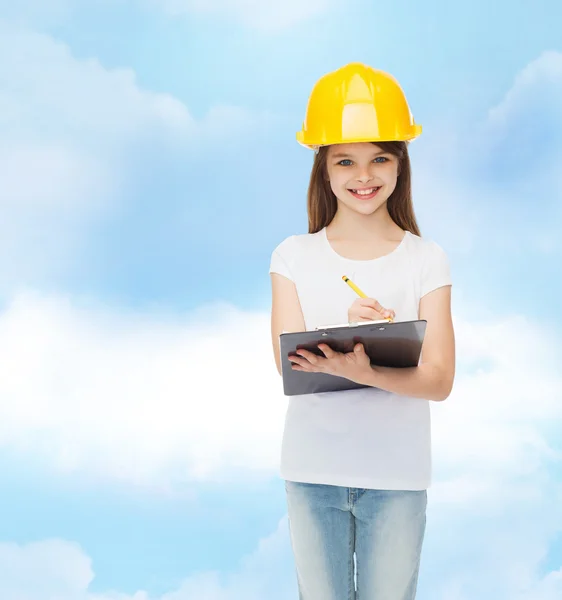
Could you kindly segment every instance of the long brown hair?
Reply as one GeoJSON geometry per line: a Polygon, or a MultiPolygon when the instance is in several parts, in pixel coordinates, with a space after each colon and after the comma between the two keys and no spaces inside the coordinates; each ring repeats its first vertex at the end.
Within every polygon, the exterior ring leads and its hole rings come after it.
{"type": "MultiPolygon", "coordinates": [[[[421,235],[416,219],[413,207],[411,188],[411,169],[407,143],[402,141],[391,141],[387,142],[375,142],[382,150],[397,157],[399,162],[397,183],[393,192],[387,200],[388,211],[393,221],[401,228],[419,236],[421,235]]],[[[307,201],[309,233],[316,233],[329,224],[335,216],[337,208],[337,200],[332,190],[328,179],[327,162],[328,145],[319,148],[314,158],[308,190],[307,201]]]]}

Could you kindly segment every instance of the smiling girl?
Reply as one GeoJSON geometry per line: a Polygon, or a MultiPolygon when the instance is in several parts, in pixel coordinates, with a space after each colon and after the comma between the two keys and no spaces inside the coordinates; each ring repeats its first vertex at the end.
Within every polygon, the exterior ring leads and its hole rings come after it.
{"type": "Polygon", "coordinates": [[[352,352],[341,354],[322,344],[323,357],[304,351],[292,358],[294,370],[335,374],[366,386],[360,389],[289,397],[282,447],[281,475],[285,481],[291,539],[301,600],[411,600],[415,598],[426,519],[427,491],[431,478],[430,402],[446,400],[452,388],[455,368],[455,347],[451,313],[451,281],[448,257],[435,242],[422,238],[413,211],[408,143],[422,132],[414,122],[401,87],[391,75],[354,62],[322,77],[315,85],[309,99],[305,121],[296,139],[315,153],[308,192],[309,234],[290,236],[278,245],[271,257],[273,351],[280,373],[279,336],[282,332],[312,330],[321,324],[374,320],[392,316],[395,321],[426,319],[427,324],[420,365],[406,370],[373,366],[359,343],[352,352]],[[369,297],[359,299],[341,277],[347,274],[369,297]]]}

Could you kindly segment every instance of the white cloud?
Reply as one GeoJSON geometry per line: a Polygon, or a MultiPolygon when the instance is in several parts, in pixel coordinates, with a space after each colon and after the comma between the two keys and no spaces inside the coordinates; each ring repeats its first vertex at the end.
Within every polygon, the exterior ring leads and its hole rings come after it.
{"type": "MultiPolygon", "coordinates": [[[[29,294],[16,297],[0,318],[0,360],[4,373],[0,386],[0,443],[12,453],[43,464],[45,469],[171,490],[183,482],[276,477],[281,431],[286,403],[271,356],[268,315],[245,313],[223,304],[175,318],[160,314],[119,314],[84,302],[75,305],[66,299],[29,294]]],[[[541,575],[541,563],[555,534],[562,529],[562,491],[553,474],[561,456],[551,447],[560,425],[562,381],[552,357],[558,356],[558,340],[536,321],[507,316],[493,322],[456,320],[460,372],[452,397],[443,404],[432,404],[435,466],[435,485],[430,491],[430,514],[424,565],[428,572],[440,572],[438,581],[427,578],[422,581],[420,600],[480,597],[485,600],[530,600],[541,596],[549,600],[560,588],[559,574],[541,575]]],[[[194,589],[207,589],[209,600],[226,600],[262,594],[262,587],[246,587],[235,576],[226,584],[223,575],[208,573],[190,579],[163,600],[187,600],[194,589]]],[[[291,582],[290,570],[281,573],[278,581],[291,582]]]]}
{"type": "Polygon", "coordinates": [[[195,600],[264,600],[287,600],[295,595],[296,591],[290,553],[286,519],[282,519],[277,528],[271,535],[259,542],[254,552],[243,558],[237,571],[228,574],[213,572],[199,573],[185,579],[177,590],[170,590],[157,598],[142,590],[129,594],[112,591],[94,593],[88,590],[94,578],[93,562],[78,545],[62,540],[48,540],[21,545],[0,542],[0,597],[11,600],[195,600]]]}
{"type": "Polygon", "coordinates": [[[83,309],[63,299],[23,295],[15,299],[0,320],[0,359],[7,373],[0,383],[0,441],[24,454],[47,462],[50,467],[67,471],[82,471],[147,485],[166,486],[184,478],[197,479],[222,478],[241,469],[250,476],[252,470],[270,475],[276,467],[278,446],[285,405],[267,336],[267,317],[247,314],[227,306],[218,305],[189,318],[112,314],[99,308],[83,309]]]}
{"type": "Polygon", "coordinates": [[[94,576],[89,558],[85,556],[77,544],[55,539],[19,545],[11,543],[0,543],[0,597],[12,600],[77,600],[83,598],[83,592],[88,588],[94,576]]]}
{"type": "Polygon", "coordinates": [[[5,292],[25,280],[40,284],[64,271],[75,260],[74,253],[80,250],[86,227],[110,209],[123,183],[123,151],[148,132],[157,131],[170,136],[185,135],[192,120],[183,104],[171,96],[144,91],[136,83],[134,73],[126,69],[106,70],[97,60],[79,60],[73,57],[68,47],[50,38],[0,21],[0,183],[3,218],[0,227],[0,291],[5,292]]]}
{"type": "Polygon", "coordinates": [[[486,317],[469,321],[457,319],[455,324],[457,341],[458,373],[452,397],[444,403],[432,405],[435,483],[430,492],[428,530],[424,561],[429,572],[440,574],[436,581],[427,579],[420,600],[470,600],[477,597],[483,600],[529,600],[542,597],[555,599],[562,589],[554,574],[543,575],[543,560],[548,555],[550,543],[562,529],[562,488],[557,479],[562,456],[556,448],[562,413],[562,379],[554,358],[559,352],[560,344],[554,332],[534,319],[507,315],[501,318],[486,317]]]}
{"type": "Polygon", "coordinates": [[[540,107],[542,117],[547,116],[555,121],[549,123],[549,126],[558,128],[562,126],[562,112],[561,108],[562,94],[562,53],[555,51],[545,51],[537,58],[531,62],[517,74],[513,86],[504,97],[500,103],[489,110],[488,117],[489,125],[500,127],[516,132],[519,130],[514,125],[515,118],[528,111],[530,107],[540,107]],[[546,116],[542,110],[547,107],[551,109],[546,116]]]}
{"type": "Polygon", "coordinates": [[[197,574],[185,580],[178,590],[164,595],[160,600],[189,600],[196,598],[203,600],[261,600],[266,597],[270,600],[287,600],[297,595],[292,557],[290,551],[287,521],[284,517],[280,522],[276,530],[268,537],[260,540],[255,550],[241,561],[238,571],[226,575],[213,572],[197,574]]]}
{"type": "MultiPolygon", "coordinates": [[[[500,177],[530,198],[540,198],[541,216],[545,216],[545,211],[554,211],[550,214],[560,223],[562,216],[562,210],[557,199],[562,191],[562,178],[558,167],[562,156],[562,145],[560,141],[562,134],[562,52],[546,51],[532,61],[517,74],[511,87],[499,103],[491,108],[481,127],[474,130],[474,140],[470,147],[480,146],[479,150],[475,148],[476,156],[480,155],[493,173],[499,172],[500,177]],[[486,141],[483,149],[481,141],[486,141]]],[[[552,231],[545,222],[546,227],[533,227],[535,235],[541,232],[548,252],[550,248],[552,231]]],[[[531,204],[533,211],[537,212],[537,199],[531,204]]],[[[511,185],[509,191],[513,200],[511,185]]]]}
{"type": "MultiPolygon", "coordinates": [[[[119,314],[98,306],[73,304],[68,299],[29,293],[16,296],[0,317],[0,360],[7,372],[0,383],[0,441],[67,471],[92,471],[105,476],[151,484],[172,484],[177,478],[222,479],[235,468],[270,476],[275,472],[286,399],[282,394],[280,380],[275,370],[269,340],[269,315],[243,312],[226,305],[212,306],[189,315],[172,317],[161,314],[119,314]]],[[[520,316],[493,321],[455,321],[460,362],[455,389],[448,402],[433,405],[436,465],[444,477],[443,499],[454,498],[459,502],[495,485],[494,478],[499,471],[513,480],[535,474],[560,457],[551,449],[543,428],[562,417],[560,398],[562,382],[554,361],[559,343],[547,329],[520,316]],[[478,487],[466,483],[478,478],[478,487]]]]}
{"type": "Polygon", "coordinates": [[[65,20],[71,12],[73,3],[77,0],[50,0],[46,2],[39,0],[19,0],[17,3],[10,0],[0,0],[0,19],[9,20],[13,22],[29,24],[40,24],[44,26],[51,26],[65,20]]]}
{"type": "MultiPolygon", "coordinates": [[[[226,21],[234,21],[245,26],[267,33],[279,32],[327,13],[337,5],[333,0],[309,0],[302,2],[295,0],[286,0],[282,3],[266,2],[259,0],[139,0],[142,4],[161,8],[172,17],[192,15],[198,15],[222,19],[226,21]]],[[[89,5],[99,7],[105,5],[104,9],[110,10],[116,2],[123,3],[123,0],[51,0],[47,3],[36,0],[21,0],[16,3],[5,0],[0,0],[0,17],[15,23],[37,26],[41,28],[52,27],[68,20],[71,16],[89,5]]]]}
{"type": "Polygon", "coordinates": [[[253,114],[241,108],[226,106],[212,107],[202,120],[195,120],[181,101],[168,94],[149,91],[140,86],[132,68],[106,68],[95,58],[77,59],[67,46],[49,36],[28,30],[0,20],[0,199],[2,206],[2,219],[0,225],[0,294],[6,295],[25,282],[41,287],[77,265],[83,245],[88,243],[87,229],[120,208],[125,192],[133,184],[136,158],[141,152],[185,158],[191,148],[203,151],[218,140],[224,141],[236,136],[238,132],[258,131],[273,119],[272,115],[253,114]]]}
{"type": "MultiPolygon", "coordinates": [[[[456,553],[457,538],[452,532],[456,532],[477,552],[478,537],[487,539],[488,547],[507,527],[513,537],[500,562],[505,571],[506,586],[509,581],[512,563],[521,556],[527,557],[530,565],[537,567],[542,555],[533,552],[534,545],[546,554],[551,534],[562,530],[562,515],[557,507],[562,499],[555,474],[560,468],[562,457],[555,444],[562,417],[562,378],[553,359],[559,352],[559,342],[551,331],[534,321],[521,317],[507,317],[500,319],[475,322],[456,321],[456,330],[459,371],[451,400],[432,406],[435,483],[430,492],[436,531],[447,530],[451,543],[448,552],[456,553]]],[[[481,579],[486,578],[486,561],[474,563],[471,558],[471,570],[482,569],[481,579]]],[[[434,547],[443,549],[447,544],[442,537],[434,547]]],[[[498,558],[490,555],[489,560],[498,562],[498,558]]]]}
{"type": "Polygon", "coordinates": [[[126,68],[106,69],[96,58],[76,59],[67,45],[46,35],[19,28],[9,23],[0,24],[0,101],[12,110],[0,116],[0,126],[9,133],[35,137],[57,138],[68,135],[92,138],[100,142],[118,143],[123,136],[127,136],[152,125],[172,131],[185,131],[192,121],[185,105],[171,95],[144,90],[138,85],[134,71],[126,68]]]}
{"type": "MultiPolygon", "coordinates": [[[[242,558],[233,572],[207,571],[190,575],[176,588],[155,597],[142,590],[129,594],[117,590],[94,593],[90,591],[95,575],[95,565],[79,545],[62,540],[47,540],[26,544],[0,543],[0,597],[16,600],[126,600],[200,600],[287,600],[297,595],[296,580],[286,518],[282,518],[271,535],[259,541],[252,553],[242,558]]],[[[417,597],[421,600],[471,600],[476,597],[485,600],[558,600],[562,591],[562,577],[559,569],[541,575],[540,564],[544,556],[544,548],[537,544],[532,521],[523,528],[505,518],[501,522],[479,517],[484,526],[473,531],[466,527],[457,533],[458,514],[449,516],[453,534],[462,533],[462,538],[455,538],[454,543],[442,556],[429,547],[425,549],[422,564],[422,575],[417,597]],[[459,558],[463,561],[457,573],[454,564],[459,558]],[[427,571],[439,574],[433,579],[426,578],[427,571]]],[[[447,546],[447,530],[443,528],[436,535],[441,534],[441,546],[447,546]]]]}
{"type": "Polygon", "coordinates": [[[37,140],[33,142],[3,140],[0,144],[0,186],[3,191],[1,200],[3,217],[0,223],[0,293],[7,294],[10,288],[31,277],[36,285],[40,285],[70,268],[75,260],[74,253],[81,247],[85,223],[98,217],[114,197],[116,184],[112,170],[100,157],[72,143],[65,141],[51,142],[37,140]]]}
{"type": "MultiPolygon", "coordinates": [[[[498,105],[490,109],[485,127],[491,151],[499,154],[513,173],[516,184],[521,186],[527,196],[540,198],[542,222],[533,228],[537,247],[548,253],[561,248],[558,232],[562,221],[562,208],[558,199],[562,193],[562,178],[559,167],[562,155],[562,52],[546,51],[529,64],[516,76],[513,86],[498,105]]],[[[534,203],[533,210],[538,212],[534,203]]]]}
{"type": "MultiPolygon", "coordinates": [[[[422,236],[437,240],[445,248],[466,255],[472,252],[477,241],[477,236],[482,230],[482,216],[472,209],[469,195],[459,183],[448,179],[444,172],[436,172],[430,160],[425,163],[420,161],[416,166],[413,184],[413,193],[415,209],[422,236]],[[451,223],[463,223],[463,228],[451,227],[451,223]]],[[[430,146],[423,149],[424,154],[434,160],[435,155],[430,146]]]]}
{"type": "MultiPolygon", "coordinates": [[[[497,105],[491,108],[480,133],[486,139],[488,150],[485,156],[494,169],[509,173],[511,181],[520,188],[523,194],[530,196],[539,195],[543,218],[547,210],[559,224],[562,219],[562,210],[557,199],[562,191],[562,178],[558,167],[562,156],[562,145],[560,141],[562,134],[562,53],[547,50],[518,73],[511,88],[497,105]]],[[[535,233],[542,232],[540,243],[550,249],[553,230],[548,227],[534,227],[535,233]]]]}
{"type": "Polygon", "coordinates": [[[286,0],[282,2],[264,2],[260,0],[149,0],[161,6],[170,14],[176,16],[190,14],[199,14],[219,17],[225,20],[232,20],[240,22],[250,27],[267,32],[275,32],[289,28],[298,23],[315,17],[324,14],[334,6],[333,0],[308,0],[304,2],[297,0],[286,0]]]}
{"type": "Polygon", "coordinates": [[[514,255],[526,259],[531,251],[539,260],[552,258],[562,250],[562,239],[559,233],[562,222],[562,180],[559,167],[562,153],[562,53],[548,50],[526,65],[515,77],[512,85],[497,104],[484,115],[481,122],[452,122],[446,116],[442,122],[437,119],[411,147],[414,165],[415,204],[426,232],[431,229],[446,247],[474,256],[481,252],[492,252],[506,260],[514,255]]]}

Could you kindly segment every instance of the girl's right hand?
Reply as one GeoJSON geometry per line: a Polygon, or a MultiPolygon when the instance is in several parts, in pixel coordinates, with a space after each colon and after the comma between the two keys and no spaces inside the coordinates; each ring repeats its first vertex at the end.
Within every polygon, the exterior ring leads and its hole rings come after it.
{"type": "Polygon", "coordinates": [[[394,309],[386,309],[376,300],[372,298],[357,298],[348,310],[348,323],[356,323],[364,321],[380,320],[390,318],[394,321],[395,315],[394,309]]]}

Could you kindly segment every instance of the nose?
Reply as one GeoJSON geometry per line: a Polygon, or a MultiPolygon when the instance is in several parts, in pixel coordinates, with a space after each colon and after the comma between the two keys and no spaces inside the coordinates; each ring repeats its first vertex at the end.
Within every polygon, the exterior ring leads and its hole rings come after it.
{"type": "Polygon", "coordinates": [[[373,175],[371,171],[370,166],[364,166],[359,169],[358,170],[356,177],[357,181],[363,184],[367,183],[373,179],[373,175]]]}

